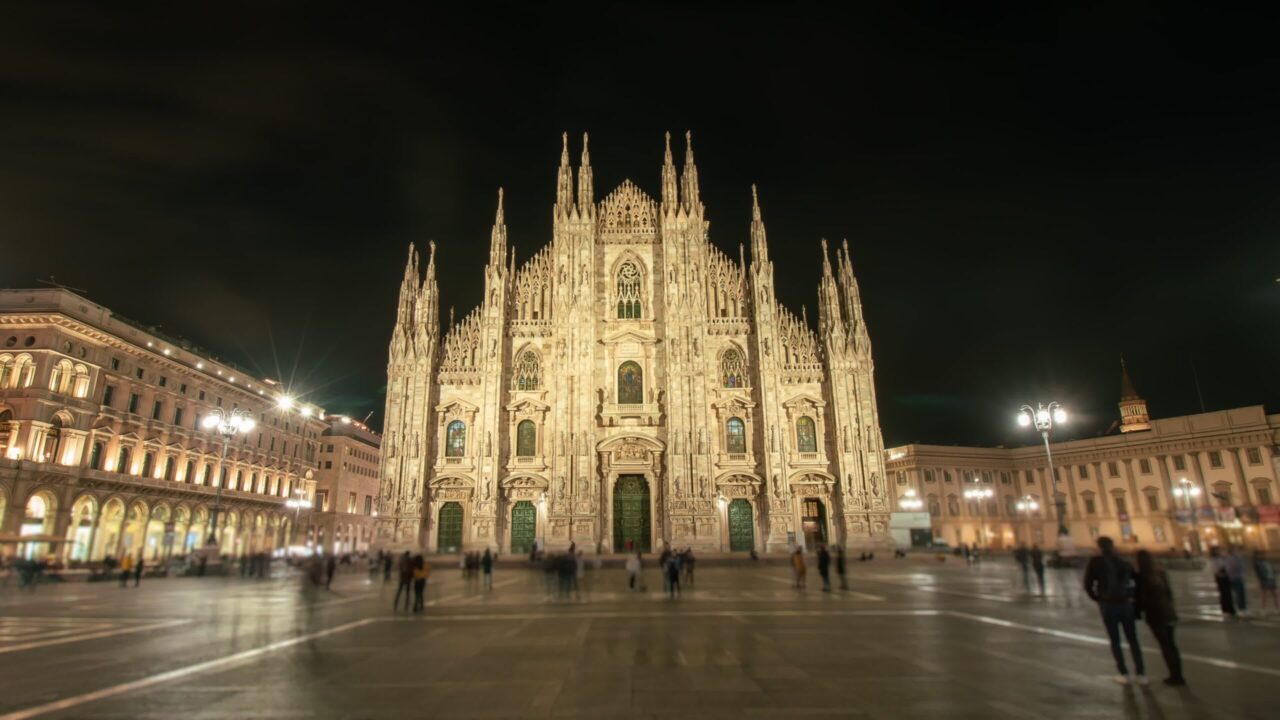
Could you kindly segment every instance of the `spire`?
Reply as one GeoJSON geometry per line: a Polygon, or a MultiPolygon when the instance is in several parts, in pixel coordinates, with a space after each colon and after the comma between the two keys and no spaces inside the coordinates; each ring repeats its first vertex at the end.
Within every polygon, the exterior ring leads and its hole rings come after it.
{"type": "Polygon", "coordinates": [[[435,259],[436,245],[433,241],[429,241],[429,252],[427,268],[418,295],[418,303],[416,309],[415,326],[430,336],[435,336],[439,333],[438,294],[438,287],[436,279],[435,259]]]}
{"type": "Polygon", "coordinates": [[[852,268],[847,239],[844,239],[837,251],[837,273],[845,320],[858,352],[870,353],[870,342],[863,315],[859,287],[852,268]]]}
{"type": "Polygon", "coordinates": [[[661,202],[664,208],[673,209],[677,201],[678,191],[677,178],[671,148],[671,132],[665,132],[665,148],[664,163],[662,171],[662,183],[661,202]]]}
{"type": "Polygon", "coordinates": [[[491,243],[489,265],[501,272],[507,253],[507,234],[504,216],[504,192],[501,186],[498,190],[498,201],[494,224],[491,233],[491,243]]]}
{"type": "Polygon", "coordinates": [[[409,243],[408,256],[400,290],[397,314],[397,325],[407,327],[413,322],[415,307],[418,295],[419,269],[419,258],[414,243],[409,243]]]}
{"type": "Polygon", "coordinates": [[[573,209],[573,173],[569,161],[568,136],[566,131],[562,136],[562,152],[558,174],[556,206],[558,210],[567,214],[573,209]]]}
{"type": "Polygon", "coordinates": [[[692,148],[691,131],[686,131],[686,152],[681,185],[682,195],[682,201],[687,211],[692,212],[700,205],[700,201],[697,172],[692,148]]]}
{"type": "Polygon", "coordinates": [[[829,257],[828,246],[826,239],[822,237],[821,244],[823,256],[823,280],[830,279],[834,280],[832,269],[829,257]]]}
{"type": "MultiPolygon", "coordinates": [[[[823,272],[819,287],[819,331],[824,335],[832,335],[841,338],[844,334],[844,326],[841,318],[840,301],[840,294],[833,274],[829,256],[827,242],[824,237],[821,241],[823,257],[823,272]]],[[[842,340],[839,344],[843,346],[842,340]]]]}
{"type": "Polygon", "coordinates": [[[1121,356],[1122,377],[1121,382],[1121,395],[1119,406],[1121,417],[1120,431],[1124,433],[1151,429],[1150,418],[1146,403],[1138,394],[1130,377],[1123,356],[1121,356]]]}
{"type": "Polygon", "coordinates": [[[759,263],[768,262],[768,251],[765,226],[762,220],[762,214],[759,204],[756,186],[752,184],[752,216],[751,231],[752,263],[759,263]]]}
{"type": "Polygon", "coordinates": [[[577,182],[578,194],[578,211],[586,216],[594,207],[594,201],[593,182],[588,149],[588,134],[584,132],[583,137],[583,147],[577,182]]]}

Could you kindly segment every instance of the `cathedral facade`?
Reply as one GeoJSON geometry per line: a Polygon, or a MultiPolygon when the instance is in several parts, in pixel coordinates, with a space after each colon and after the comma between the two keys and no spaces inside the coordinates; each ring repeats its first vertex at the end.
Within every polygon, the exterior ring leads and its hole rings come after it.
{"type": "Polygon", "coordinates": [[[434,243],[421,270],[419,254],[411,247],[390,347],[377,538],[382,547],[447,552],[485,548],[523,554],[536,544],[554,551],[571,545],[620,553],[689,546],[704,551],[769,552],[826,542],[858,547],[887,545],[890,507],[874,387],[871,348],[846,243],[831,261],[823,240],[818,329],[777,302],[765,228],[754,186],[749,263],[740,244],[736,261],[710,243],[688,134],[683,165],[677,171],[668,136],[658,201],[628,180],[597,202],[585,135],[579,166],[571,167],[567,135],[560,159],[551,242],[520,265],[508,243],[500,189],[481,304],[442,332],[434,243]]]}

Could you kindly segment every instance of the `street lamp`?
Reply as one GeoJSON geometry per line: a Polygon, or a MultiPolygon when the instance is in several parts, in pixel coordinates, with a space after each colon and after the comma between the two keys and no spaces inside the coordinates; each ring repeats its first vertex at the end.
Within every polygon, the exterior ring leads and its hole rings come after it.
{"type": "Polygon", "coordinates": [[[1060,551],[1071,544],[1070,535],[1065,522],[1065,501],[1059,492],[1056,472],[1053,463],[1049,437],[1054,423],[1061,424],[1067,422],[1067,412],[1056,402],[1050,402],[1047,406],[1037,403],[1037,408],[1033,408],[1029,405],[1023,405],[1017,417],[1018,424],[1024,428],[1033,425],[1043,438],[1053,491],[1058,523],[1058,547],[1060,551]]]}
{"type": "MultiPolygon", "coordinates": [[[[980,532],[984,541],[989,541],[989,537],[986,530],[983,509],[983,502],[988,499],[994,496],[994,490],[990,488],[973,487],[964,491],[965,498],[976,503],[978,508],[978,514],[980,522],[980,532]]],[[[975,476],[973,482],[978,483],[981,481],[975,476]]]]}
{"type": "Polygon", "coordinates": [[[286,502],[286,506],[295,510],[295,521],[293,525],[293,537],[290,545],[296,544],[296,540],[298,533],[299,515],[301,509],[310,509],[313,505],[311,501],[306,497],[306,489],[300,485],[294,488],[294,497],[289,498],[286,502]]]}
{"type": "Polygon", "coordinates": [[[256,424],[249,410],[235,409],[228,413],[219,406],[201,420],[201,424],[204,429],[221,435],[223,439],[218,487],[214,506],[211,512],[210,532],[205,545],[217,550],[217,527],[220,511],[220,503],[224,484],[223,479],[226,475],[225,464],[229,444],[236,435],[249,433],[256,424]]]}
{"type": "Polygon", "coordinates": [[[1026,528],[1029,536],[1031,514],[1039,510],[1039,505],[1034,498],[1029,495],[1024,495],[1015,505],[1017,511],[1024,515],[1026,528]]]}
{"type": "MultiPolygon", "coordinates": [[[[1178,486],[1172,489],[1172,494],[1177,498],[1182,498],[1186,503],[1190,514],[1189,531],[1193,538],[1198,539],[1195,535],[1197,522],[1196,511],[1196,499],[1201,493],[1201,488],[1197,486],[1191,481],[1184,477],[1179,479],[1178,486]]],[[[1198,543],[1195,551],[1199,551],[1198,543]]]]}
{"type": "Polygon", "coordinates": [[[915,489],[909,489],[905,491],[904,496],[899,501],[899,505],[903,510],[912,511],[918,511],[922,509],[923,505],[923,501],[918,497],[915,489]]]}

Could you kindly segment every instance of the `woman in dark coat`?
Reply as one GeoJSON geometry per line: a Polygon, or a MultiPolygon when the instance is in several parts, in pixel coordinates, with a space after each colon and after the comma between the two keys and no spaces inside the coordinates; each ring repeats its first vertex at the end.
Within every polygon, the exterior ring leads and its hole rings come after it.
{"type": "Polygon", "coordinates": [[[1174,628],[1177,618],[1173,603],[1172,593],[1166,573],[1157,566],[1150,552],[1142,550],[1137,553],[1137,567],[1135,601],[1137,614],[1144,619],[1158,642],[1170,676],[1163,681],[1167,684],[1180,686],[1187,684],[1182,674],[1180,654],[1174,640],[1174,628]]]}

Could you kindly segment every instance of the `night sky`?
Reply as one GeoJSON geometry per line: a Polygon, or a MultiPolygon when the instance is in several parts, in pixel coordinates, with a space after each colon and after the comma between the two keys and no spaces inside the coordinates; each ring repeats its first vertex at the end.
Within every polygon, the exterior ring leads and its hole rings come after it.
{"type": "Polygon", "coordinates": [[[821,237],[849,239],[873,343],[885,442],[1028,444],[1011,420],[1021,402],[1056,399],[1073,410],[1073,435],[1103,433],[1116,418],[1121,354],[1156,418],[1199,411],[1196,375],[1207,410],[1258,404],[1279,410],[1280,92],[1273,20],[1211,7],[1066,10],[901,4],[857,15],[802,6],[772,18],[743,7],[705,18],[681,6],[551,6],[517,13],[489,5],[484,18],[464,20],[359,4],[343,15],[319,6],[259,2],[192,8],[50,3],[7,4],[0,21],[0,287],[26,287],[51,276],[124,315],[181,336],[293,388],[328,409],[381,422],[387,349],[408,242],[437,241],[443,304],[463,315],[477,303],[498,186],[505,187],[510,238],[522,260],[549,241],[561,131],[571,132],[574,160],[589,130],[598,199],[627,177],[657,197],[663,132],[691,129],[713,242],[732,256],[748,238],[751,182],[758,184],[783,302],[815,323],[821,237]]]}

